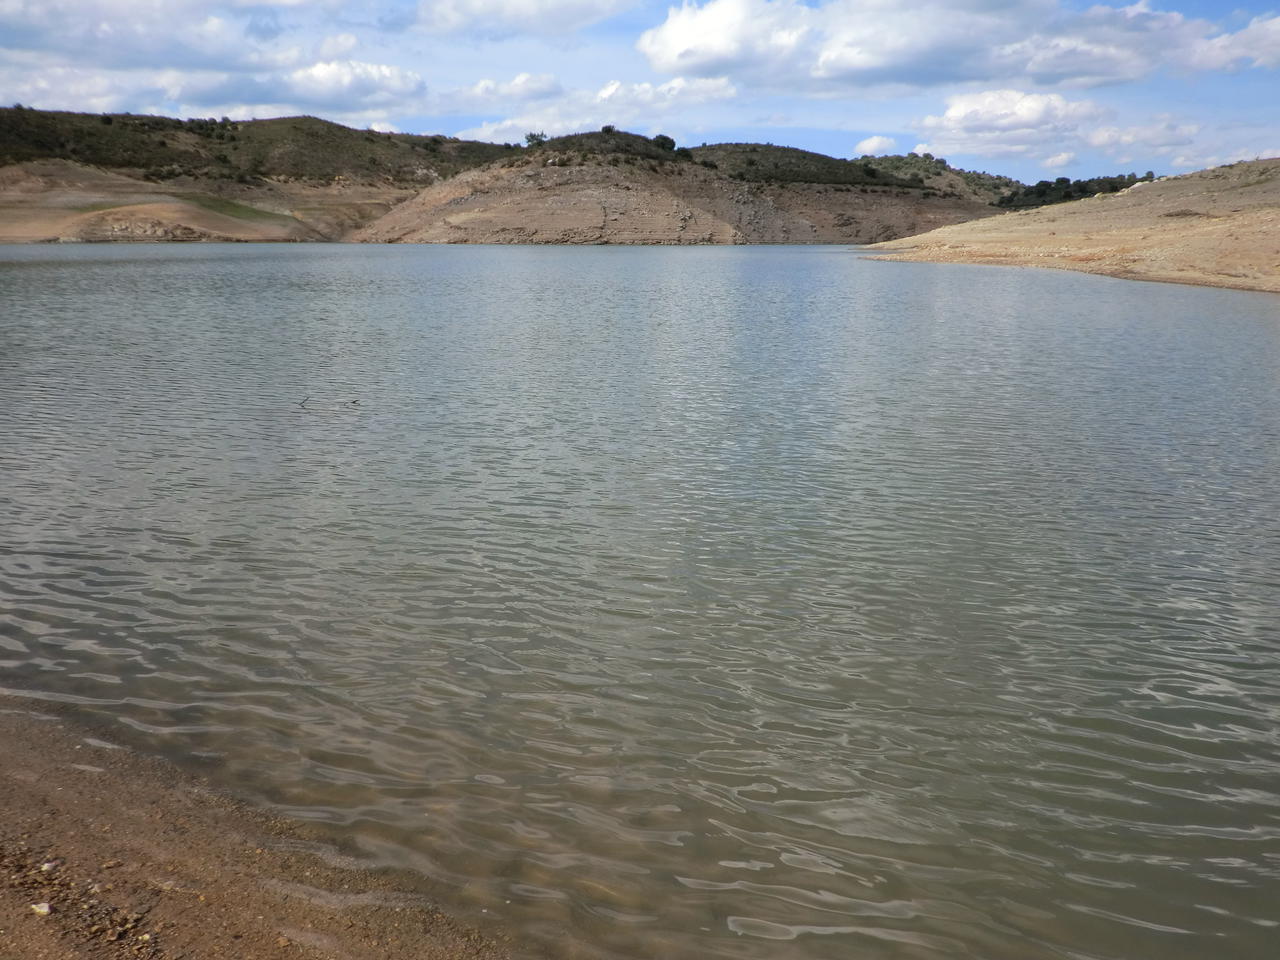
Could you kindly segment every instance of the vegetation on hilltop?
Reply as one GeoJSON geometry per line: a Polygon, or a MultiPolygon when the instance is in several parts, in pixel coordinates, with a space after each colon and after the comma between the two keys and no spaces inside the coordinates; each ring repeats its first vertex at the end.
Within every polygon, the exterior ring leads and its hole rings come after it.
{"type": "Polygon", "coordinates": [[[516,152],[517,147],[450,138],[357,130],[312,117],[290,117],[265,120],[187,119],[121,114],[86,114],[0,107],[0,164],[45,159],[65,159],[101,167],[132,171],[148,180],[163,181],[186,176],[251,182],[264,178],[328,181],[340,176],[356,182],[387,182],[419,186],[516,152]]]}
{"type": "Polygon", "coordinates": [[[910,152],[904,155],[862,156],[858,162],[871,162],[894,176],[906,178],[919,178],[928,183],[945,180],[949,174],[958,177],[977,197],[994,204],[999,202],[1001,198],[1025,187],[1022,183],[1010,177],[982,172],[964,170],[950,166],[945,159],[926,153],[910,152]]]}
{"type": "Polygon", "coordinates": [[[1064,177],[1027,186],[1008,177],[957,169],[929,153],[862,157],[850,161],[796,148],[751,143],[725,143],[686,148],[662,133],[651,138],[606,126],[599,131],[553,137],[530,132],[526,148],[445,137],[357,130],[309,116],[246,121],[206,118],[183,119],[125,114],[93,114],[38,110],[19,106],[0,108],[0,164],[46,159],[71,160],[160,182],[186,177],[253,183],[264,179],[331,182],[339,178],[358,183],[418,187],[494,161],[525,162],[536,152],[554,155],[562,162],[647,163],[651,169],[680,172],[673,164],[695,162],[736,180],[777,184],[807,183],[918,190],[926,195],[963,196],[1015,210],[1119,191],[1154,176],[1116,175],[1074,181],[1064,177]]]}
{"type": "MultiPolygon", "coordinates": [[[[781,184],[794,183],[837,185],[864,189],[883,188],[918,190],[925,194],[959,197],[962,184],[953,180],[939,180],[939,174],[949,173],[962,178],[973,188],[969,192],[992,204],[1001,195],[1023,185],[1010,178],[953,170],[943,161],[911,154],[907,157],[862,158],[854,162],[792,147],[750,143],[724,143],[691,148],[678,147],[671,137],[660,134],[650,138],[607,126],[597,132],[580,133],[551,138],[540,132],[530,132],[525,138],[530,150],[558,163],[578,163],[607,158],[608,163],[649,161],[660,165],[691,161],[739,181],[781,184]]],[[[669,172],[678,172],[679,168],[656,166],[669,172]]],[[[513,156],[508,163],[523,162],[513,156]]]]}
{"type": "Polygon", "coordinates": [[[943,159],[924,154],[874,156],[866,155],[848,161],[813,152],[767,144],[734,143],[705,145],[692,150],[697,159],[711,162],[737,179],[770,182],[797,182],[843,184],[865,188],[878,186],[911,189],[952,198],[963,197],[993,204],[1002,196],[1024,186],[1011,178],[953,168],[943,159]]]}
{"type": "Polygon", "coordinates": [[[804,183],[921,191],[922,195],[974,199],[1011,209],[1022,209],[1118,191],[1154,176],[1130,174],[1071,180],[1064,177],[1027,186],[1008,177],[958,169],[929,153],[862,157],[848,160],[774,144],[726,143],[687,148],[662,133],[651,138],[606,126],[600,130],[555,137],[530,132],[526,148],[432,135],[418,135],[357,130],[309,116],[246,121],[206,118],[183,119],[125,114],[92,114],[38,110],[19,106],[0,108],[0,164],[61,158],[160,182],[186,177],[252,183],[267,179],[318,182],[348,181],[413,189],[492,162],[527,163],[536,155],[562,163],[646,164],[651,170],[680,173],[680,164],[695,163],[740,181],[781,184],[804,183]]]}
{"type": "Polygon", "coordinates": [[[570,134],[531,142],[531,146],[547,151],[586,156],[609,156],[632,157],[663,162],[692,159],[688,149],[677,150],[673,139],[660,134],[652,138],[637,134],[618,130],[612,126],[606,126],[599,131],[570,134]]]}
{"type": "Polygon", "coordinates": [[[924,182],[894,175],[875,162],[844,160],[796,148],[750,143],[722,143],[692,148],[694,159],[714,166],[732,178],[748,181],[784,183],[815,183],[857,186],[889,186],[924,189],[924,182]]]}
{"type": "Polygon", "coordinates": [[[1066,177],[1060,177],[1053,181],[1043,180],[1032,186],[1024,186],[998,200],[1000,206],[1015,209],[1031,208],[1094,196],[1105,193],[1115,193],[1139,183],[1154,180],[1154,173],[1149,171],[1140,177],[1135,173],[1092,178],[1085,180],[1072,180],[1066,177]]]}

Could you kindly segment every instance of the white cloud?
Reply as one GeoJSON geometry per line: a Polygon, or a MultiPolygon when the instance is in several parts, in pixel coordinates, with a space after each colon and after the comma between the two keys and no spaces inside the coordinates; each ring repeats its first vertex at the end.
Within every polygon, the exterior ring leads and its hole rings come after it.
{"type": "Polygon", "coordinates": [[[1113,153],[1128,152],[1130,148],[1139,147],[1144,154],[1169,155],[1176,148],[1191,145],[1201,128],[1195,124],[1178,123],[1171,117],[1158,118],[1156,123],[1126,127],[1112,126],[1099,127],[1088,133],[1085,139],[1090,146],[1107,149],[1113,153]]]}
{"type": "Polygon", "coordinates": [[[451,33],[464,31],[501,36],[524,33],[541,34],[567,33],[607,18],[634,4],[638,0],[421,0],[418,6],[418,24],[430,32],[451,33]]]}
{"type": "Polygon", "coordinates": [[[1255,67],[1274,68],[1280,65],[1280,16],[1268,18],[1255,18],[1242,30],[1233,34],[1223,34],[1203,39],[1193,50],[1190,57],[1191,65],[1206,69],[1223,69],[1244,61],[1255,67]]]}
{"type": "Polygon", "coordinates": [[[358,42],[356,36],[350,33],[341,33],[325,37],[321,42],[318,48],[319,59],[330,60],[338,58],[354,49],[358,42]]]}
{"type": "Polygon", "coordinates": [[[1209,21],[1151,8],[1145,0],[1121,8],[1098,4],[1078,13],[1062,0],[819,0],[814,6],[798,0],[685,0],[681,6],[669,7],[665,21],[640,35],[636,47],[658,71],[688,75],[726,75],[763,85],[825,93],[852,86],[928,86],[959,82],[1010,82],[1048,86],[1087,86],[1135,80],[1166,66],[1194,69],[1221,69],[1244,63],[1260,67],[1280,66],[1280,18],[1258,18],[1237,33],[1225,32],[1209,21]]]}
{"type": "Polygon", "coordinates": [[[215,0],[3,0],[0,4],[0,35],[4,48],[43,52],[63,57],[67,65],[112,67],[122,69],[174,67],[188,70],[211,69],[255,69],[300,58],[285,44],[276,44],[282,29],[273,10],[266,4],[249,5],[215,0]]]}
{"type": "Polygon", "coordinates": [[[791,61],[803,58],[808,50],[810,37],[817,27],[819,13],[794,0],[711,0],[702,6],[686,1],[683,6],[669,8],[666,22],[643,33],[637,41],[637,47],[657,70],[664,72],[689,72],[701,75],[728,72],[768,71],[781,66],[793,67],[791,61]]]}
{"type": "Polygon", "coordinates": [[[5,91],[4,103],[18,102],[47,109],[96,112],[117,112],[136,108],[137,103],[149,100],[167,100],[169,94],[182,84],[183,76],[170,71],[146,70],[107,73],[94,68],[72,67],[32,62],[40,58],[20,57],[14,63],[0,65],[0,88],[5,91]]]}
{"type": "Polygon", "coordinates": [[[453,91],[445,95],[446,99],[461,97],[466,99],[468,107],[472,109],[499,103],[542,99],[558,95],[563,92],[560,84],[553,74],[541,74],[519,73],[511,80],[506,82],[484,79],[461,91],[453,91]]]}
{"type": "Polygon", "coordinates": [[[394,66],[347,60],[319,62],[290,72],[283,77],[283,91],[290,102],[333,105],[358,103],[365,106],[395,104],[404,107],[406,99],[425,93],[426,85],[418,74],[394,66]]]}
{"type": "Polygon", "coordinates": [[[1103,109],[1089,100],[1071,101],[1059,94],[1030,93],[1009,89],[1001,89],[948,97],[946,111],[940,115],[925,117],[919,126],[928,135],[930,152],[1001,154],[1034,154],[1047,149],[1059,154],[1064,143],[1079,139],[1081,123],[1102,119],[1103,109]]]}
{"type": "Polygon", "coordinates": [[[677,103],[693,104],[732,98],[736,95],[736,89],[724,78],[699,78],[691,80],[682,77],[678,77],[657,86],[648,83],[624,84],[618,81],[612,81],[603,86],[595,95],[596,102],[619,108],[629,112],[638,107],[658,106],[669,107],[677,103]]]}
{"type": "Polygon", "coordinates": [[[1235,147],[1225,151],[1218,149],[1195,149],[1172,156],[1169,161],[1174,168],[1186,170],[1191,169],[1200,169],[1232,163],[1240,161],[1280,157],[1280,139],[1261,140],[1259,145],[1235,147]]]}
{"type": "Polygon", "coordinates": [[[553,136],[596,129],[606,124],[654,133],[679,109],[734,98],[738,92],[725,78],[703,78],[689,79],[678,77],[663,84],[608,82],[597,90],[575,90],[504,119],[485,123],[459,132],[457,136],[500,142],[520,141],[528,131],[541,131],[553,136]]]}
{"type": "Polygon", "coordinates": [[[1277,146],[1273,129],[1265,124],[1250,128],[1208,131],[1202,125],[1171,115],[1159,115],[1139,124],[1106,123],[1110,112],[1089,100],[1072,100],[1059,95],[1005,89],[949,97],[944,113],[926,117],[916,125],[928,135],[928,142],[917,145],[916,152],[1012,157],[1035,161],[1048,170],[1074,165],[1083,154],[1102,154],[1118,165],[1154,166],[1157,159],[1179,168],[1196,168],[1269,154],[1266,148],[1277,146]]]}
{"type": "Polygon", "coordinates": [[[877,155],[883,155],[891,153],[896,148],[896,140],[886,136],[875,135],[859,141],[854,148],[854,156],[877,155]]]}

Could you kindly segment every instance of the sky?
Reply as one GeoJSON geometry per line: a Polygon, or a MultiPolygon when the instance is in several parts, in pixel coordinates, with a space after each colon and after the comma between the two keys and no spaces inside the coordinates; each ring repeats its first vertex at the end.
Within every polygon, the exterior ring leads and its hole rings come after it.
{"type": "Polygon", "coordinates": [[[555,135],[613,125],[647,135],[666,133],[683,145],[732,141],[771,142],[846,157],[915,151],[935,154],[960,167],[1009,175],[1024,181],[1152,170],[1161,175],[1280,153],[1280,0],[1142,0],[1128,5],[1064,0],[554,0],[0,0],[0,103],[64,110],[243,119],[308,114],[363,128],[519,143],[530,130],[555,135]]]}

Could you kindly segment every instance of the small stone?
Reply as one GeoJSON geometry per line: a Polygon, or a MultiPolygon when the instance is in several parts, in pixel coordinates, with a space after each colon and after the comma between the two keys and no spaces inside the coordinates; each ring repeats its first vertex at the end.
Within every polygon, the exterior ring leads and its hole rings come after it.
{"type": "Polygon", "coordinates": [[[61,865],[61,861],[57,860],[51,860],[41,864],[40,869],[41,873],[49,873],[54,871],[61,865]]]}
{"type": "Polygon", "coordinates": [[[46,902],[31,904],[30,909],[36,914],[40,916],[48,916],[51,912],[51,908],[50,904],[46,902]]]}

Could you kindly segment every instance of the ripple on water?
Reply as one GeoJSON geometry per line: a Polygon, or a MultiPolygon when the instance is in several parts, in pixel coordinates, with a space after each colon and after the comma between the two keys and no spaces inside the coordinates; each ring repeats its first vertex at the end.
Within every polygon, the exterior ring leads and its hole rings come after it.
{"type": "Polygon", "coordinates": [[[8,411],[0,478],[0,660],[5,688],[118,720],[122,740],[217,761],[219,775],[274,808],[332,828],[366,859],[422,871],[460,911],[517,925],[523,940],[559,957],[1002,958],[1271,957],[1280,877],[1280,663],[1280,343],[1270,298],[1043,274],[875,264],[822,250],[24,249],[0,265],[7,298],[0,333],[0,408],[8,411]]]}

